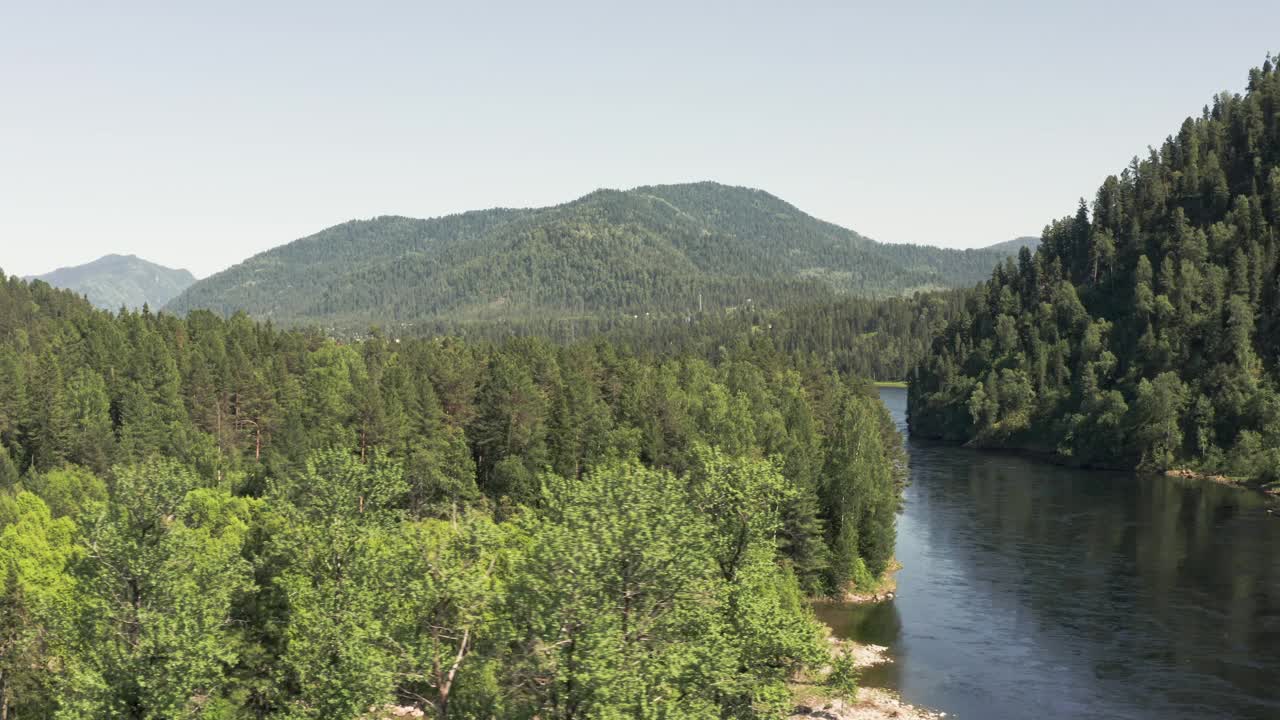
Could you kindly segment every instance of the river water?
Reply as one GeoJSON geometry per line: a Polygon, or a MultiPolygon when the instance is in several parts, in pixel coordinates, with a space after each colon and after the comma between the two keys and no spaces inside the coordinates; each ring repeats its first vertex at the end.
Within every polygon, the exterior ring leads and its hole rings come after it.
{"type": "MultiPolygon", "coordinates": [[[[963,719],[1082,718],[1280,718],[1280,508],[1272,516],[1262,495],[1208,482],[1067,469],[1026,458],[909,440],[911,477],[898,527],[897,558],[903,563],[896,600],[869,606],[819,606],[819,615],[843,636],[889,646],[895,661],[866,671],[863,683],[898,689],[908,702],[931,707],[963,719]]],[[[884,389],[881,396],[905,433],[905,390],[884,389]]]]}

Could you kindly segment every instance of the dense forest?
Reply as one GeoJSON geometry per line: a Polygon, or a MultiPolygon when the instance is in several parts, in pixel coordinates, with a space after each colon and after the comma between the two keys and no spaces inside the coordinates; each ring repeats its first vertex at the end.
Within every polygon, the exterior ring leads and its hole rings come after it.
{"type": "Polygon", "coordinates": [[[1081,464],[1157,470],[1181,469],[1251,478],[1274,478],[1280,468],[1280,213],[1280,71],[1271,58],[1250,72],[1244,95],[1221,94],[1158,148],[1101,184],[1093,203],[1046,227],[1041,247],[1001,266],[973,296],[913,376],[910,395],[911,432],[989,446],[1029,448],[1081,464]]]}
{"type": "Polygon", "coordinates": [[[100,312],[72,293],[0,275],[0,714],[7,718],[374,718],[414,708],[440,718],[776,718],[791,708],[787,678],[830,661],[829,650],[804,598],[872,581],[890,562],[904,463],[900,439],[871,388],[832,368],[817,345],[808,353],[753,341],[750,329],[716,349],[675,343],[664,349],[602,338],[558,345],[542,339],[395,339],[375,331],[359,342],[341,342],[313,332],[281,331],[243,315],[100,312]]]}
{"type": "Polygon", "coordinates": [[[709,183],[642,187],[628,191],[602,190],[557,207],[521,210],[495,209],[425,220],[393,216],[345,223],[264,253],[193,285],[165,308],[178,314],[204,308],[225,316],[242,310],[254,317],[292,326],[316,325],[330,332],[363,329],[374,322],[402,334],[418,323],[515,321],[567,318],[673,316],[751,306],[777,308],[845,294],[869,297],[908,295],[914,291],[971,285],[987,277],[992,267],[1017,250],[1008,243],[986,250],[956,250],[877,243],[849,230],[812,217],[766,192],[709,183]]]}
{"type": "MultiPolygon", "coordinates": [[[[619,346],[641,352],[668,354],[691,354],[712,358],[749,348],[754,352],[781,353],[795,356],[799,362],[820,362],[842,373],[875,380],[905,381],[910,370],[928,354],[934,338],[963,310],[965,289],[879,299],[820,297],[774,309],[751,307],[697,313],[676,317],[665,315],[641,317],[542,317],[483,322],[434,322],[418,324],[407,330],[414,336],[452,335],[474,340],[501,341],[514,337],[543,337],[559,343],[570,343],[591,337],[602,337],[619,346]]],[[[362,339],[366,333],[343,333],[343,338],[362,339]]]]}

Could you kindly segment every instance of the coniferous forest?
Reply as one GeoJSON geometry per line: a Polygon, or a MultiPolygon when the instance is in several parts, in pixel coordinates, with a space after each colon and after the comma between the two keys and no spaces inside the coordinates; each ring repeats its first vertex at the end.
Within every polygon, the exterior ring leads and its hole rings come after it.
{"type": "Polygon", "coordinates": [[[911,378],[910,423],[912,433],[987,446],[1031,449],[1084,465],[1161,470],[1179,469],[1247,478],[1274,479],[1280,464],[1280,182],[1280,68],[1271,59],[1250,72],[1244,95],[1221,94],[1160,146],[1103,182],[1092,202],[1046,227],[1040,247],[998,267],[989,281],[980,285],[911,378]]]}
{"type": "Polygon", "coordinates": [[[752,327],[725,331],[723,345],[671,342],[659,347],[601,337],[557,345],[539,338],[401,340],[375,332],[355,343],[211,313],[104,312],[66,290],[0,277],[0,485],[0,702],[7,718],[373,718],[406,706],[440,718],[777,717],[793,705],[785,681],[799,670],[828,663],[830,653],[805,598],[871,582],[890,562],[904,463],[900,439],[872,390],[835,369],[824,353],[763,341],[752,327]]]}
{"type": "MultiPolygon", "coordinates": [[[[968,290],[917,293],[909,297],[871,299],[851,297],[831,298],[824,293],[804,301],[775,308],[755,306],[679,316],[633,317],[515,318],[489,322],[436,322],[414,325],[412,333],[419,336],[452,335],[476,340],[500,342],[513,337],[539,337],[570,344],[583,338],[601,336],[622,347],[639,351],[717,357],[729,348],[800,356],[829,366],[842,373],[875,380],[904,381],[911,370],[929,353],[933,339],[963,308],[968,290]]],[[[364,332],[342,335],[355,340],[365,337],[364,332]]]]}

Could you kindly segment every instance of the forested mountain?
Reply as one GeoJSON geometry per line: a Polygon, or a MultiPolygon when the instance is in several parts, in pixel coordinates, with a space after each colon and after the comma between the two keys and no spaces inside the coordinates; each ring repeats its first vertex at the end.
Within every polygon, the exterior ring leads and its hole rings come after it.
{"type": "Polygon", "coordinates": [[[983,250],[998,252],[1003,257],[1017,256],[1021,249],[1025,247],[1034,252],[1039,244],[1041,238],[1034,236],[1023,236],[1011,240],[985,247],[983,250]]]}
{"type": "Polygon", "coordinates": [[[832,658],[804,596],[871,582],[891,558],[904,464],[901,440],[872,389],[824,364],[820,353],[791,353],[759,339],[751,327],[716,349],[635,347],[601,338],[559,346],[533,337],[492,342],[440,338],[396,341],[374,333],[361,343],[344,343],[313,332],[283,332],[244,316],[98,311],[73,293],[0,275],[0,716],[24,718],[386,718],[393,712],[421,711],[438,718],[780,718],[795,706],[785,682],[804,667],[820,673],[832,658]]]}
{"type": "Polygon", "coordinates": [[[1046,227],[1039,250],[1002,265],[973,295],[964,314],[948,328],[912,380],[910,404],[912,433],[988,445],[1034,448],[1080,463],[1161,470],[1181,467],[1245,477],[1274,477],[1280,465],[1280,204],[1280,73],[1271,59],[1250,73],[1244,95],[1221,94],[1161,145],[1102,183],[1091,205],[1046,227]]]}
{"type": "Polygon", "coordinates": [[[134,256],[110,254],[86,264],[62,268],[31,278],[44,281],[55,287],[68,289],[84,296],[97,307],[110,310],[117,310],[123,307],[139,310],[144,304],[158,310],[197,280],[186,269],[171,269],[134,256]]]}
{"type": "Polygon", "coordinates": [[[643,187],[627,191],[601,190],[564,205],[540,209],[479,211],[428,220],[394,217],[349,222],[261,254],[192,286],[166,308],[178,314],[203,307],[224,315],[243,310],[255,317],[290,324],[354,327],[440,321],[508,320],[526,318],[678,314],[754,304],[775,307],[848,293],[864,296],[904,295],[914,290],[967,285],[982,279],[1006,254],[1001,250],[957,250],[877,243],[846,229],[816,219],[764,191],[706,183],[643,187]]]}

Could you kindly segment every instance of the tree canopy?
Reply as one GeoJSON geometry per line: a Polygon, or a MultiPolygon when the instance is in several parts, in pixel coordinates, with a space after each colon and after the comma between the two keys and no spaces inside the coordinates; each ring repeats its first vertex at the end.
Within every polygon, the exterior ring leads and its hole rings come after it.
{"type": "Polygon", "coordinates": [[[791,708],[786,680],[799,669],[825,664],[828,652],[804,598],[868,581],[889,563],[903,472],[902,442],[871,388],[812,351],[759,342],[751,326],[725,323],[724,347],[596,337],[563,344],[540,338],[394,338],[376,329],[356,343],[200,310],[182,318],[146,310],[108,313],[48,284],[0,279],[0,660],[0,702],[9,717],[226,718],[375,718],[404,707],[442,718],[776,718],[791,708]]]}

